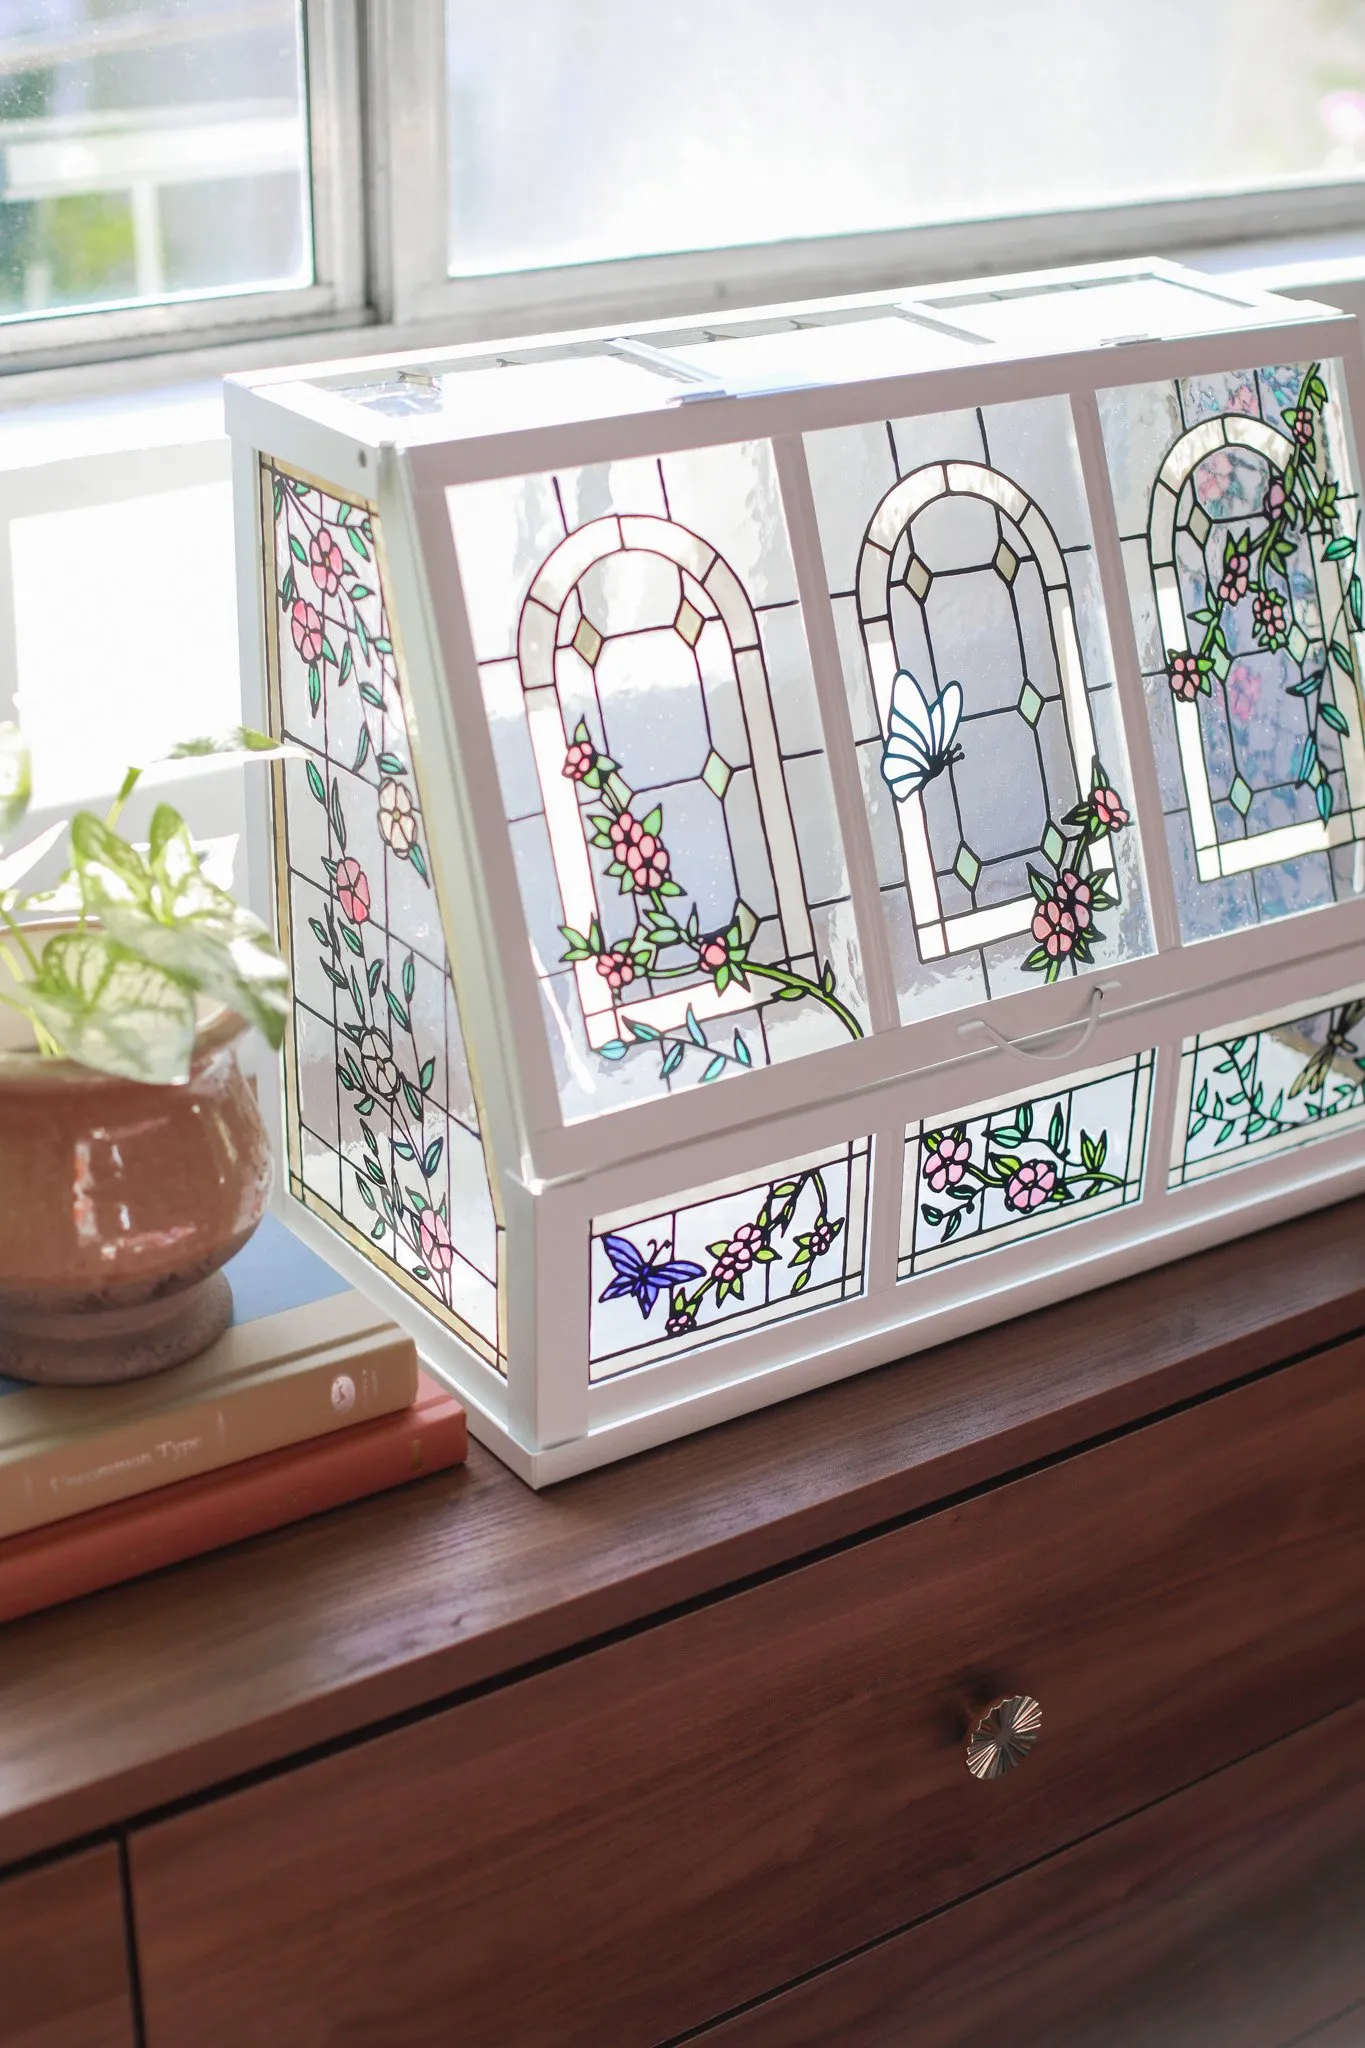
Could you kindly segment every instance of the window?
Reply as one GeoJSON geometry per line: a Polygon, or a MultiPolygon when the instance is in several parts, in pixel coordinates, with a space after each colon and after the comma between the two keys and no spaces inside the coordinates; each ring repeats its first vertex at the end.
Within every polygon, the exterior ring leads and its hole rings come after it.
{"type": "Polygon", "coordinates": [[[361,261],[359,193],[341,165],[340,136],[359,127],[352,8],[306,0],[5,0],[0,12],[0,350],[12,357],[95,346],[107,354],[135,339],[299,322],[358,305],[361,261]]]}
{"type": "Polygon", "coordinates": [[[868,1020],[861,954],[772,449],[761,442],[453,490],[449,500],[530,936],[566,1116],[580,1116],[862,1035],[868,1020]]]}
{"type": "MultiPolygon", "coordinates": [[[[205,729],[231,680],[218,637],[196,666],[199,696],[177,687],[175,618],[162,603],[156,566],[187,530],[200,534],[193,577],[212,618],[226,618],[233,596],[218,537],[226,516],[226,445],[201,428],[223,368],[357,351],[364,322],[388,322],[384,347],[402,345],[412,323],[440,320],[443,339],[721,306],[1207,240],[1349,227],[1356,221],[1365,144],[1365,0],[1266,0],[1253,31],[1232,5],[1105,10],[1057,0],[1027,10],[982,0],[952,10],[879,0],[853,18],[822,0],[729,7],[704,0],[683,19],[609,0],[223,0],[0,0],[0,367],[63,369],[56,384],[0,387],[0,526],[69,509],[72,522],[16,529],[18,646],[0,576],[0,701],[17,700],[39,743],[39,781],[53,792],[117,781],[125,757],[205,729]],[[45,598],[56,559],[114,562],[83,510],[117,524],[126,502],[125,568],[100,648],[118,692],[95,684],[89,630],[45,598]],[[135,489],[121,501],[113,469],[59,470],[104,448],[126,450],[135,489]],[[51,405],[49,438],[5,401],[51,405]],[[943,86],[970,68],[972,118],[943,86]],[[125,357],[152,355],[141,384],[166,402],[148,404],[125,357]]],[[[848,372],[850,338],[758,315],[737,332],[689,329],[668,341],[684,372],[737,389],[848,372]]],[[[543,366],[544,416],[564,418],[570,382],[583,418],[651,385],[647,368],[600,352],[543,366]]],[[[935,915],[924,888],[914,909],[905,839],[917,807],[886,798],[874,833],[882,912],[907,933],[935,915]]],[[[1095,749],[1076,726],[1076,775],[1123,775],[1102,741],[1105,654],[1087,635],[1095,609],[1062,538],[1095,749]]],[[[898,369],[951,345],[954,310],[858,324],[862,366],[898,369]]],[[[936,843],[931,852],[946,934],[950,899],[994,905],[1005,849],[936,843]]],[[[1045,673],[1037,727],[1051,816],[1060,802],[1045,673]]],[[[1021,667],[1034,659],[1030,562],[1024,557],[1011,601],[1020,615],[1021,667]]],[[[466,403],[484,416],[505,382],[495,360],[463,382],[466,403]]],[[[371,401],[404,414],[432,401],[403,380],[371,401]]],[[[1132,887],[1123,894],[1124,944],[1141,949],[1141,904],[1132,887]]],[[[1132,830],[1109,842],[1118,866],[1139,856],[1132,830]]],[[[1035,318],[1025,304],[999,304],[997,322],[1035,318]]],[[[832,799],[841,816],[853,800],[836,775],[832,799]]],[[[818,435],[806,452],[818,497],[818,435]]],[[[830,556],[831,579],[857,568],[830,556]]]]}
{"type": "Polygon", "coordinates": [[[682,16],[642,9],[631,0],[528,0],[492,9],[480,0],[445,0],[449,112],[449,271],[462,276],[1146,202],[1358,177],[1365,148],[1365,11],[1353,0],[1270,0],[1254,12],[1215,0],[1147,0],[1141,9],[1068,0],[1009,6],[994,0],[869,0],[854,12],[825,0],[695,0],[682,16]]]}
{"type": "Polygon", "coordinates": [[[1365,877],[1365,763],[1352,637],[1365,619],[1355,555],[1359,497],[1345,426],[1341,366],[1330,361],[1274,366],[1104,392],[1101,404],[1160,770],[1183,930],[1191,937],[1230,930],[1357,894],[1365,877]]]}

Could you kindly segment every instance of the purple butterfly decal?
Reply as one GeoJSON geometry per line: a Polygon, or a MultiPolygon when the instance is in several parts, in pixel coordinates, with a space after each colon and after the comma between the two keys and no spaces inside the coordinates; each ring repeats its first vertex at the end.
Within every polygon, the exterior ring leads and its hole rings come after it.
{"type": "Polygon", "coordinates": [[[649,1316],[661,1292],[702,1276],[703,1267],[686,1260],[658,1260],[658,1252],[664,1248],[651,1242],[648,1258],[623,1236],[607,1233],[600,1239],[614,1268],[615,1276],[598,1298],[602,1302],[628,1295],[636,1300],[645,1319],[649,1316]]]}

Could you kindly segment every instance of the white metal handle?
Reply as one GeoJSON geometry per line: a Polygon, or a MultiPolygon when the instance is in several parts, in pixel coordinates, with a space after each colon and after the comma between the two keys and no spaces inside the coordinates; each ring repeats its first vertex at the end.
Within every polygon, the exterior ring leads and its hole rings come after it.
{"type": "Polygon", "coordinates": [[[1011,1040],[998,1031],[986,1017],[974,1017],[966,1020],[958,1026],[959,1037],[977,1030],[982,1030],[998,1049],[1013,1053],[1024,1059],[1043,1064],[1050,1064],[1074,1059],[1090,1041],[1097,1024],[1104,996],[1121,988],[1121,982],[1113,980],[1094,985],[1091,990],[1089,1004],[1085,1015],[1070,1026],[1055,1027],[1063,1031],[1080,1030],[1079,1038],[1060,1049],[1034,1049],[1022,1040],[1011,1040]]]}

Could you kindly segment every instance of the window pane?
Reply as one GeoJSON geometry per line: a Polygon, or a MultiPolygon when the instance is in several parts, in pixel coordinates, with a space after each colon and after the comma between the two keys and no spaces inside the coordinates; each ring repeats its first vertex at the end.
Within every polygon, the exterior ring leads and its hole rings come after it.
{"type": "Polygon", "coordinates": [[[1365,148],[1365,5],[1353,0],[1209,0],[1149,0],[1146,6],[1096,6],[1093,0],[957,0],[867,0],[857,11],[828,0],[694,0],[682,10],[615,0],[447,0],[451,146],[451,267],[455,272],[490,271],[841,233],[1359,175],[1365,148]]]}
{"type": "Polygon", "coordinates": [[[448,501],[562,1107],[567,1122],[727,1078],[862,1036],[869,1022],[861,953],[772,447],[756,442],[453,487],[448,501]]]}
{"type": "Polygon", "coordinates": [[[1169,1187],[1174,1188],[1358,1127],[1365,1121],[1365,1033],[1359,1028],[1365,1012],[1365,991],[1356,990],[1334,997],[1328,1006],[1304,1015],[1299,1005],[1240,1024],[1188,1038],[1183,1042],[1169,1187]]]}
{"type": "Polygon", "coordinates": [[[1210,937],[1360,895],[1365,888],[1365,741],[1358,687],[1360,657],[1356,643],[1365,608],[1354,564],[1359,503],[1335,363],[1259,367],[1101,392],[1100,404],[1163,799],[1183,937],[1210,937]]]}
{"type": "Polygon", "coordinates": [[[295,0],[0,0],[0,319],[163,300],[174,296],[305,285],[312,275],[301,8],[295,0]]]}

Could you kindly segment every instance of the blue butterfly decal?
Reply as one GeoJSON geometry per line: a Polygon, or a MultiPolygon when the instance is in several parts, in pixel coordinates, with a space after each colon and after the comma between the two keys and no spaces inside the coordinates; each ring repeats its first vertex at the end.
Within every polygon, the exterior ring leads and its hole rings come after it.
{"type": "Polygon", "coordinates": [[[963,749],[955,739],[962,716],[963,701],[960,683],[948,682],[931,704],[909,670],[899,670],[893,683],[888,736],[883,752],[880,769],[897,802],[922,789],[948,766],[963,759],[963,749]]]}
{"type": "Polygon", "coordinates": [[[605,1233],[601,1240],[614,1269],[615,1277],[598,1298],[602,1302],[628,1295],[637,1300],[644,1318],[649,1316],[660,1293],[676,1285],[701,1277],[704,1268],[687,1260],[658,1260],[657,1254],[663,1248],[651,1243],[648,1258],[624,1237],[605,1233]]]}

